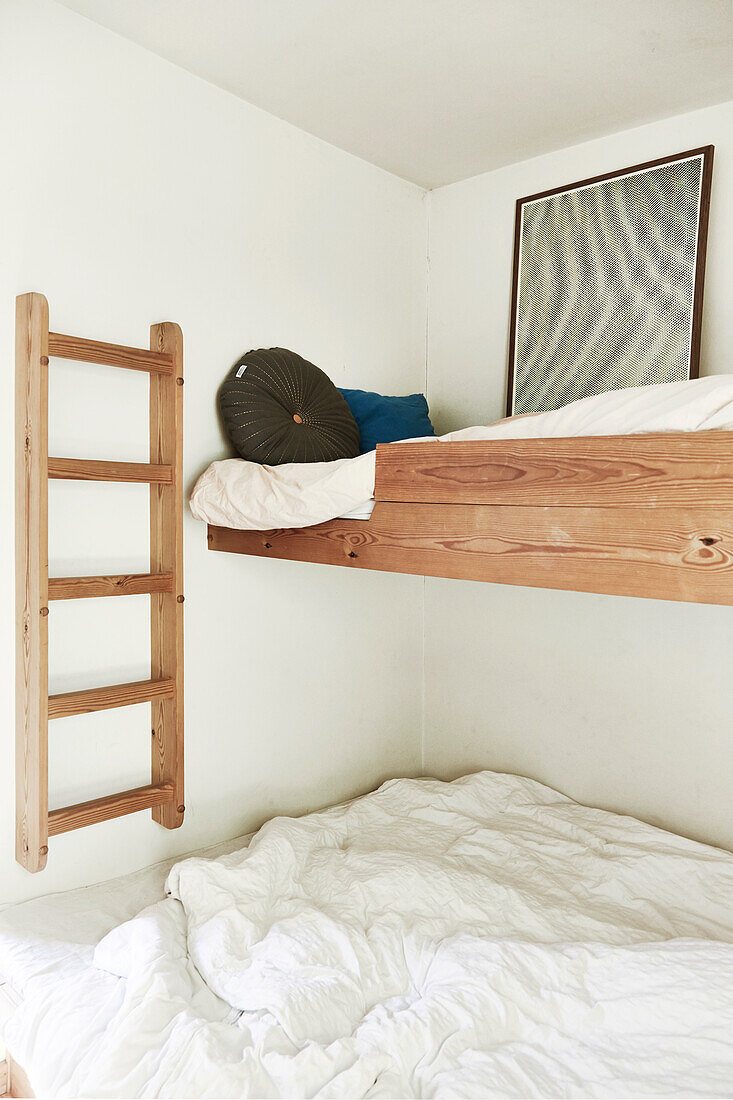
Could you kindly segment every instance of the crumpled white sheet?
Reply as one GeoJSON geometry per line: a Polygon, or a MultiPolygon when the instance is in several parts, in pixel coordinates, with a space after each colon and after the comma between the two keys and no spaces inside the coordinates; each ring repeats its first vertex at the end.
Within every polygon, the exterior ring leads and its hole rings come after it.
{"type": "MultiPolygon", "coordinates": [[[[353,512],[361,519],[370,515],[366,504],[374,494],[375,452],[327,463],[295,463],[269,467],[235,458],[212,463],[197,480],[189,503],[193,516],[211,524],[237,529],[263,530],[309,526],[353,512]]],[[[622,389],[579,400],[559,410],[539,415],[510,418],[489,426],[470,427],[440,437],[440,441],[588,436],[680,431],[733,430],[733,375],[721,375],[694,380],[622,389]]]]}
{"type": "Polygon", "coordinates": [[[733,1081],[733,855],[658,830],[632,819],[584,807],[532,780],[486,772],[448,784],[430,780],[393,780],[362,800],[298,819],[273,819],[246,849],[215,861],[193,857],[176,865],[169,876],[170,897],[107,934],[95,951],[96,966],[72,992],[49,979],[32,984],[8,1034],[9,1046],[42,1096],[339,1097],[731,1096],[733,1081]]]}

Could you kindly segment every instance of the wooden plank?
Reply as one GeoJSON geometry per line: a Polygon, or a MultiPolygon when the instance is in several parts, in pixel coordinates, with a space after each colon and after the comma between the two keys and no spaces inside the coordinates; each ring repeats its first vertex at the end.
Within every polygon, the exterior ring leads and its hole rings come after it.
{"type": "Polygon", "coordinates": [[[136,704],[172,696],[175,689],[174,679],[167,679],[152,679],[52,695],[48,698],[48,718],[54,719],[136,704]]]}
{"type": "Polygon", "coordinates": [[[28,871],[37,872],[45,867],[48,849],[47,817],[48,797],[48,623],[48,496],[47,471],[48,425],[48,303],[43,295],[31,293],[16,298],[15,364],[16,374],[15,462],[16,476],[15,507],[16,612],[16,858],[28,871]]]}
{"type": "Polygon", "coordinates": [[[49,356],[148,372],[169,375],[173,373],[174,365],[172,357],[164,352],[90,340],[57,333],[49,333],[49,356]]]}
{"type": "Polygon", "coordinates": [[[50,601],[83,598],[91,598],[169,592],[173,591],[173,573],[94,576],[80,576],[49,579],[48,597],[50,601]]]}
{"type": "Polygon", "coordinates": [[[168,803],[172,800],[174,793],[172,783],[145,786],[51,811],[48,816],[49,835],[55,835],[168,803]]]}
{"type": "Polygon", "coordinates": [[[171,678],[175,683],[175,693],[154,701],[152,708],[152,742],[151,775],[153,784],[172,783],[175,794],[172,800],[153,809],[153,819],[170,830],[182,825],[184,814],[184,693],[183,668],[183,401],[183,345],[181,329],[174,323],[166,322],[150,327],[150,346],[171,356],[176,367],[172,377],[153,376],[150,383],[150,462],[169,464],[173,471],[173,484],[168,487],[150,485],[150,567],[152,571],[171,572],[175,578],[172,591],[151,596],[151,676],[158,678],[171,678]]]}
{"type": "Polygon", "coordinates": [[[19,1064],[9,1057],[8,1059],[9,1079],[9,1096],[15,1100],[35,1100],[35,1094],[32,1089],[27,1075],[25,1071],[19,1064]]]}
{"type": "Polygon", "coordinates": [[[380,501],[449,504],[502,504],[531,507],[540,505],[580,507],[622,505],[646,507],[658,504],[733,507],[733,432],[709,431],[696,433],[670,433],[621,436],[381,444],[377,449],[375,498],[380,501]]]}
{"type": "Polygon", "coordinates": [[[261,533],[209,527],[210,549],[261,556],[432,576],[558,589],[728,605],[733,604],[733,508],[599,508],[405,504],[378,502],[369,522],[338,520],[308,528],[261,533]]]}
{"type": "Polygon", "coordinates": [[[111,461],[88,460],[50,457],[48,461],[48,477],[52,479],[161,484],[172,484],[174,474],[170,465],[111,461]]]}

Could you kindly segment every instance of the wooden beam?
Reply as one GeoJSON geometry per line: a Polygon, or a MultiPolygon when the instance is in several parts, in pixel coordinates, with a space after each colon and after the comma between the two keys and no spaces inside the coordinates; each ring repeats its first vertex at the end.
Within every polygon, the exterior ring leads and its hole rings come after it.
{"type": "Polygon", "coordinates": [[[173,573],[143,574],[88,576],[80,576],[60,578],[50,578],[48,596],[50,601],[83,598],[132,595],[166,592],[173,592],[173,573]]]}
{"type": "Polygon", "coordinates": [[[386,444],[377,448],[375,498],[379,501],[446,504],[505,504],[515,506],[611,507],[617,505],[647,507],[655,505],[733,507],[733,432],[709,431],[618,436],[386,444]]]}
{"type": "Polygon", "coordinates": [[[141,703],[171,696],[174,692],[175,684],[172,679],[152,679],[143,681],[133,682],[48,696],[48,719],[60,718],[141,703]]]}
{"type": "Polygon", "coordinates": [[[9,1087],[9,1096],[14,1100],[35,1100],[35,1094],[32,1089],[27,1075],[24,1069],[10,1057],[8,1057],[9,1087]]]}
{"type": "Polygon", "coordinates": [[[173,784],[146,785],[145,786],[70,806],[50,811],[48,815],[48,829],[51,836],[168,803],[173,799],[173,784]]]}
{"type": "Polygon", "coordinates": [[[91,340],[55,333],[49,333],[49,355],[55,357],[117,367],[167,375],[172,374],[174,369],[173,359],[170,355],[162,352],[91,340]]]}
{"type": "Polygon", "coordinates": [[[153,819],[170,830],[182,825],[185,808],[184,796],[183,584],[183,341],[180,327],[171,321],[151,326],[150,347],[172,357],[176,369],[170,377],[160,375],[150,377],[150,463],[167,464],[173,470],[173,484],[169,487],[150,485],[150,567],[152,571],[172,573],[174,578],[172,591],[151,596],[151,675],[156,678],[170,678],[175,684],[175,692],[152,703],[152,784],[171,783],[175,792],[172,800],[153,808],[153,819]]]}
{"type": "Polygon", "coordinates": [[[173,471],[170,465],[111,461],[88,460],[52,457],[48,459],[48,477],[52,479],[165,484],[171,484],[173,480],[173,471]]]}
{"type": "Polygon", "coordinates": [[[256,533],[209,526],[209,548],[258,556],[467,580],[726,605],[733,605],[733,508],[600,508],[406,504],[378,502],[369,522],[337,520],[307,528],[256,533]]]}
{"type": "Polygon", "coordinates": [[[45,867],[48,849],[47,815],[48,795],[48,621],[48,498],[47,469],[48,425],[48,303],[43,295],[31,293],[16,298],[15,362],[16,381],[15,455],[16,477],[15,510],[16,608],[16,858],[28,871],[37,872],[45,867]]]}

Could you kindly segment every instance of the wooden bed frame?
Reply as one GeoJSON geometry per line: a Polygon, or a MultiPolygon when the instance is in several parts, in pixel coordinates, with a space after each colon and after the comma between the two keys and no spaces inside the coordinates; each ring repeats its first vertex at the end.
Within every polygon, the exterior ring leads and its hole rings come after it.
{"type": "Polygon", "coordinates": [[[6,1096],[20,1100],[34,1100],[35,1094],[32,1089],[25,1071],[9,1057],[4,1061],[0,1061],[0,1097],[6,1096]]]}
{"type": "Polygon", "coordinates": [[[620,436],[388,444],[376,447],[375,508],[370,521],[336,520],[306,528],[256,532],[208,526],[208,545],[215,551],[430,576],[701,603],[733,605],[733,431],[708,431],[620,436]]]}
{"type": "Polygon", "coordinates": [[[149,350],[104,343],[49,332],[49,306],[43,295],[31,292],[16,299],[16,859],[32,873],[45,868],[49,836],[151,807],[154,820],[168,829],[179,827],[183,820],[183,568],[182,335],[179,326],[169,321],[151,326],[149,350]],[[48,360],[55,357],[144,371],[150,375],[149,421],[150,463],[141,463],[53,458],[48,456],[48,360]],[[146,574],[48,578],[48,479],[150,483],[150,572],[146,574]],[[151,678],[143,681],[54,695],[48,695],[48,601],[146,593],[151,597],[151,678]],[[152,712],[152,777],[149,785],[71,806],[48,810],[48,720],[128,705],[150,700],[152,712]]]}

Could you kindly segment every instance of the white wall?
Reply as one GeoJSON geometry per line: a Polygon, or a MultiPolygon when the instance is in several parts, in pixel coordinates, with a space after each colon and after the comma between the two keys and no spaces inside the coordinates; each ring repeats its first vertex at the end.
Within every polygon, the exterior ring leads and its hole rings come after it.
{"type": "MultiPolygon", "coordinates": [[[[45,0],[0,0],[0,240],[0,340],[6,349],[5,400],[0,403],[0,506],[12,517],[13,296],[31,288],[47,293],[54,329],[145,346],[149,323],[170,317],[183,325],[186,354],[185,464],[188,484],[224,447],[214,412],[215,387],[235,357],[250,346],[290,345],[325,368],[338,383],[406,393],[425,388],[425,313],[429,319],[429,395],[439,430],[492,420],[503,414],[514,201],[519,195],[710,141],[716,145],[703,345],[703,372],[733,371],[732,105],[713,108],[546,156],[431,193],[429,304],[425,301],[427,202],[423,192],[286,125],[45,0]]],[[[142,814],[52,839],[47,870],[31,877],[13,859],[13,597],[9,582],[0,589],[0,903],[98,880],[248,830],[276,812],[299,812],[370,788],[385,777],[421,771],[447,777],[484,766],[534,775],[577,797],[733,847],[730,806],[733,615],[726,609],[435,580],[424,582],[425,708],[422,712],[423,583],[420,579],[207,553],[203,526],[186,516],[186,643],[187,815],[183,829],[169,834],[142,814]]],[[[145,460],[147,379],[113,370],[57,362],[52,366],[51,452],[145,460]]],[[[146,489],[51,483],[51,572],[57,574],[147,569],[146,489]]],[[[148,605],[145,596],[55,605],[50,618],[52,692],[147,676],[148,605]]],[[[51,723],[51,804],[58,805],[148,781],[148,707],[51,723]]],[[[0,533],[0,559],[9,577],[13,535],[9,519],[0,533]]]]}
{"type": "MultiPolygon", "coordinates": [[[[733,614],[732,609],[427,579],[425,594],[425,712],[424,771],[447,778],[483,767],[522,773],[546,782],[583,801],[632,814],[683,833],[733,848],[730,777],[733,772],[733,675],[733,614]]],[[[429,395],[434,422],[442,432],[504,416],[514,207],[517,197],[711,142],[715,148],[701,365],[702,374],[733,372],[733,103],[689,114],[547,155],[434,191],[430,196],[429,395]]]]}
{"type": "MultiPolygon", "coordinates": [[[[372,788],[386,777],[419,771],[422,580],[207,553],[204,527],[187,515],[185,523],[187,812],[183,829],[167,833],[144,813],[52,839],[47,870],[32,877],[15,864],[13,851],[12,458],[13,406],[12,335],[14,295],[33,289],[48,295],[52,329],[146,347],[149,323],[171,318],[182,325],[185,344],[185,474],[189,484],[209,461],[226,453],[215,416],[215,388],[236,356],[253,346],[289,345],[322,366],[338,384],[406,392],[424,389],[426,206],[424,192],[314,139],[46,0],[2,0],[0,7],[0,214],[0,338],[6,365],[0,406],[0,502],[6,521],[0,533],[0,560],[7,581],[0,589],[0,903],[94,881],[245,831],[278,811],[299,812],[372,788]]],[[[147,490],[143,487],[51,483],[51,575],[147,569],[147,490]]],[[[51,454],[146,459],[147,377],[59,362],[52,365],[51,454]]],[[[148,597],[53,604],[50,618],[51,692],[148,676],[148,597]]],[[[149,781],[149,706],[51,723],[51,800],[57,806],[149,781]]]]}

